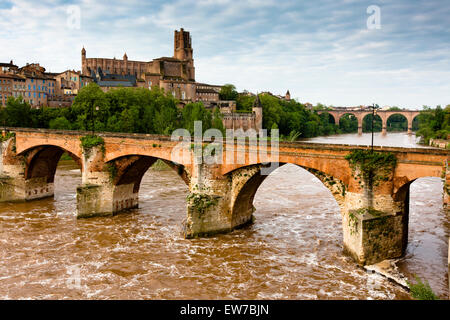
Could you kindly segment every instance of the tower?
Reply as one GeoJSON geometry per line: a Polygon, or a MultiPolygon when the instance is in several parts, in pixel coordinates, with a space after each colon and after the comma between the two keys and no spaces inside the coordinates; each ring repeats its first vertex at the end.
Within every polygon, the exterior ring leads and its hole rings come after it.
{"type": "Polygon", "coordinates": [[[175,30],[174,37],[174,56],[175,58],[183,61],[184,60],[192,60],[193,58],[193,52],[190,34],[188,31],[184,31],[183,27],[182,29],[181,27],[180,31],[175,30]]]}
{"type": "Polygon", "coordinates": [[[285,95],[285,99],[289,101],[291,98],[289,90],[288,89],[285,95]]]}
{"type": "Polygon", "coordinates": [[[84,47],[84,45],[81,51],[81,66],[82,74],[87,75],[88,73],[86,63],[86,51],[84,47]]]}
{"type": "Polygon", "coordinates": [[[252,107],[252,111],[255,115],[255,130],[260,131],[258,130],[262,130],[262,124],[263,120],[262,115],[263,117],[263,111],[262,104],[260,100],[259,95],[257,94],[254,102],[252,107]]]}
{"type": "Polygon", "coordinates": [[[175,30],[174,35],[174,58],[182,61],[186,63],[186,75],[189,80],[195,81],[195,72],[193,56],[192,41],[191,37],[189,32],[181,28],[180,31],[175,30]]]}

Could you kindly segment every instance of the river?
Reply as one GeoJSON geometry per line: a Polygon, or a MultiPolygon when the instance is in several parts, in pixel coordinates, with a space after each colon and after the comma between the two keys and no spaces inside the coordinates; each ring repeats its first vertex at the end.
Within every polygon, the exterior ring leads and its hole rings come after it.
{"type": "MultiPolygon", "coordinates": [[[[255,223],[247,228],[210,238],[187,240],[181,236],[181,226],[186,213],[185,199],[189,189],[173,170],[148,170],[141,184],[139,209],[111,217],[76,219],[76,188],[81,182],[80,170],[73,161],[61,161],[56,172],[54,198],[22,203],[0,203],[0,299],[409,299],[409,295],[403,288],[379,275],[365,271],[342,253],[342,236],[340,212],[335,200],[318,179],[302,168],[292,165],[281,166],[263,182],[255,198],[255,223]]],[[[414,274],[429,281],[434,291],[443,298],[448,296],[447,259],[449,224],[442,207],[442,181],[438,178],[422,178],[412,184],[409,230],[409,244],[406,256],[398,262],[399,270],[412,279],[414,274]]],[[[370,141],[370,134],[360,137],[353,135],[315,138],[309,141],[318,142],[364,144],[370,141]]],[[[415,139],[403,133],[388,133],[386,140],[398,146],[415,146],[415,139]]]]}

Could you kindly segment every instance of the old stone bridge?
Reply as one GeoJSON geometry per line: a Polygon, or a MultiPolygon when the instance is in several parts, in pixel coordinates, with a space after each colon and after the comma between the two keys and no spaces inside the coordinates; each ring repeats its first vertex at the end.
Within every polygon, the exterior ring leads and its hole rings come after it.
{"type": "MultiPolygon", "coordinates": [[[[420,111],[412,110],[377,110],[375,114],[381,117],[382,123],[382,135],[386,134],[387,130],[387,122],[389,118],[393,115],[401,115],[405,117],[407,121],[408,134],[412,134],[412,125],[415,117],[417,117],[420,113],[420,111]]],[[[318,111],[319,114],[326,113],[330,114],[334,118],[335,124],[339,125],[339,122],[342,117],[347,114],[350,114],[355,116],[358,122],[358,134],[362,135],[363,120],[367,115],[372,114],[372,110],[340,110],[335,109],[329,110],[318,111]]]]}
{"type": "MultiPolygon", "coordinates": [[[[409,185],[420,177],[445,177],[449,153],[445,150],[435,149],[375,148],[376,151],[393,153],[397,160],[397,165],[379,185],[368,188],[358,179],[358,174],[345,158],[353,150],[363,147],[292,142],[282,142],[277,146],[256,141],[234,142],[224,146],[224,153],[214,155],[224,163],[195,163],[195,146],[189,141],[190,149],[178,148],[179,142],[168,137],[155,135],[98,133],[105,143],[88,149],[81,146],[80,139],[86,132],[10,128],[10,133],[3,132],[0,160],[0,201],[28,201],[52,196],[54,191],[54,176],[61,155],[66,151],[79,165],[82,172],[82,183],[77,189],[77,207],[78,217],[110,215],[138,206],[139,187],[143,174],[159,158],[173,168],[189,187],[190,193],[187,199],[187,215],[184,234],[188,238],[229,231],[243,226],[253,221],[253,199],[258,188],[267,176],[263,174],[264,170],[271,170],[269,164],[293,164],[303,167],[322,181],[341,208],[344,249],[359,263],[366,264],[400,256],[405,252],[408,235],[409,185]],[[174,161],[174,154],[178,155],[174,161]]],[[[199,150],[207,149],[208,142],[203,142],[199,150]]]]}

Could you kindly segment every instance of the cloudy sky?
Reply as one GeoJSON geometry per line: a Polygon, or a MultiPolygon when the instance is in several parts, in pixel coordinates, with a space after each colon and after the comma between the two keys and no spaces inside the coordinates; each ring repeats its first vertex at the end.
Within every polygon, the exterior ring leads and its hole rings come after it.
{"type": "Polygon", "coordinates": [[[9,62],[12,58],[15,64],[21,66],[28,62],[38,62],[52,72],[81,68],[80,49],[85,46],[88,57],[121,58],[125,51],[130,60],[149,61],[157,57],[173,55],[173,31],[182,27],[192,33],[197,81],[215,84],[234,83],[239,90],[270,91],[276,94],[284,94],[288,88],[292,96],[302,102],[321,103],[338,106],[350,106],[375,103],[409,108],[450,104],[450,0],[259,0],[149,0],[106,1],[16,0],[0,0],[0,62],[9,62]],[[380,9],[380,20],[372,10],[367,9],[374,5],[380,9]]]}

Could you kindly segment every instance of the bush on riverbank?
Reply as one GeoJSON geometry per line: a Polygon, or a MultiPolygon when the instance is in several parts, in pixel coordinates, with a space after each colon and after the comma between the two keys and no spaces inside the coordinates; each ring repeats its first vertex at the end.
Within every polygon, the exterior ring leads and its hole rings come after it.
{"type": "Polygon", "coordinates": [[[427,280],[425,283],[416,275],[415,277],[416,281],[416,283],[412,283],[408,281],[407,282],[412,297],[417,300],[439,300],[439,298],[432,290],[427,280]]]}
{"type": "Polygon", "coordinates": [[[419,129],[416,135],[421,137],[421,143],[428,145],[431,138],[432,139],[442,139],[447,140],[450,135],[450,105],[447,105],[444,110],[439,106],[433,109],[426,107],[421,112],[419,116],[419,129]]]}

